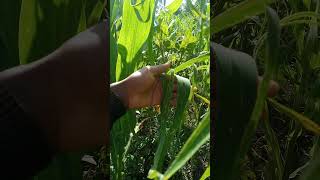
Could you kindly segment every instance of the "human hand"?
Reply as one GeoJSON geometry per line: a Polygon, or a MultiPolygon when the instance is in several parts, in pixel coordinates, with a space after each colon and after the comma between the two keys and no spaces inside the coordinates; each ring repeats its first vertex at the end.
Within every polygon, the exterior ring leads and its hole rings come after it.
{"type": "MultiPolygon", "coordinates": [[[[278,83],[272,80],[269,83],[267,94],[268,97],[272,97],[276,96],[280,88],[278,83]]],[[[257,79],[257,82],[258,86],[256,87],[259,87],[263,79],[260,75],[257,79]]],[[[265,119],[267,114],[266,113],[265,109],[264,109],[261,116],[264,120],[265,119]]]]}
{"type": "MultiPolygon", "coordinates": [[[[269,83],[268,92],[267,90],[267,95],[268,97],[272,97],[276,96],[280,88],[278,83],[272,80],[269,83]]],[[[257,82],[258,86],[259,88],[259,86],[263,79],[264,78],[260,76],[257,78],[257,82]]]]}
{"type": "MultiPolygon", "coordinates": [[[[165,63],[167,64],[163,64],[155,66],[147,66],[135,72],[122,81],[111,84],[111,90],[117,95],[118,95],[127,108],[131,109],[136,108],[140,108],[152,106],[160,104],[162,99],[162,84],[160,80],[160,76],[167,71],[170,67],[170,63],[165,63]]],[[[173,93],[173,96],[171,100],[171,104],[176,105],[176,95],[177,85],[175,81],[173,93]]]]}

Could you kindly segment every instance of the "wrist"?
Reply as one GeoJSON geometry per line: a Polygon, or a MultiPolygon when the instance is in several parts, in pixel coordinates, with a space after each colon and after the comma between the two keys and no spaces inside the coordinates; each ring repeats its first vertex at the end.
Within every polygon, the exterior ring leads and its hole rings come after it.
{"type": "Polygon", "coordinates": [[[128,90],[124,81],[119,81],[121,82],[116,82],[111,84],[110,86],[110,90],[117,96],[126,108],[130,108],[129,105],[129,97],[128,90]]]}

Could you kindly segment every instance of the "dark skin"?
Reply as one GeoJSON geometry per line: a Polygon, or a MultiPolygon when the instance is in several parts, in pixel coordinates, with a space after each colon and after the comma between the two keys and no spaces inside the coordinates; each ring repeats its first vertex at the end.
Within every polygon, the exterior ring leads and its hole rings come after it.
{"type": "MultiPolygon", "coordinates": [[[[164,73],[170,68],[170,64],[169,63],[165,64],[161,64],[156,66],[147,66],[135,72],[122,81],[111,84],[110,88],[113,92],[119,96],[127,108],[132,109],[140,108],[158,105],[161,103],[162,95],[162,88],[160,80],[160,76],[164,73]]],[[[176,95],[177,85],[175,81],[173,92],[173,96],[171,102],[172,106],[176,104],[176,95]]]]}
{"type": "MultiPolygon", "coordinates": [[[[34,123],[42,129],[46,136],[51,147],[57,151],[75,151],[82,150],[108,144],[109,136],[108,96],[107,73],[107,66],[109,50],[106,45],[109,41],[107,34],[110,34],[105,21],[77,35],[66,42],[59,48],[47,56],[27,65],[18,66],[7,70],[0,73],[0,83],[5,85],[11,94],[15,96],[17,100],[24,110],[32,116],[34,123]]],[[[132,109],[147,107],[160,104],[162,96],[162,89],[160,81],[160,75],[164,73],[170,68],[170,64],[163,64],[156,66],[147,66],[132,74],[125,79],[119,82],[110,85],[110,90],[118,95],[127,108],[132,109]]],[[[280,87],[275,82],[271,82],[269,90],[269,96],[274,96],[280,87]]],[[[176,84],[175,86],[172,104],[175,105],[176,99],[176,84]]]]}
{"type": "Polygon", "coordinates": [[[18,100],[25,110],[32,115],[36,124],[42,128],[52,148],[58,151],[73,151],[104,144],[108,142],[108,129],[107,94],[108,90],[107,81],[107,65],[108,49],[106,45],[108,41],[106,23],[101,23],[77,35],[66,42],[59,48],[47,56],[33,63],[26,65],[20,66],[1,72],[0,78],[0,82],[6,85],[10,93],[17,97],[18,100]]]}

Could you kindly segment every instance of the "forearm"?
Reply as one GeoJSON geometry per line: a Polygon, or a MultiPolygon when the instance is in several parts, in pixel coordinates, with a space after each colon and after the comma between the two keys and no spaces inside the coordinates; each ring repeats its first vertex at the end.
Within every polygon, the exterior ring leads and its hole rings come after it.
{"type": "Polygon", "coordinates": [[[43,130],[51,146],[59,151],[80,150],[86,147],[94,147],[100,144],[106,144],[108,140],[108,129],[107,100],[106,67],[93,67],[92,62],[82,59],[74,53],[60,49],[30,65],[19,66],[0,73],[0,83],[4,84],[9,90],[13,94],[28,113],[32,114],[34,120],[43,130]]]}
{"type": "Polygon", "coordinates": [[[22,107],[24,111],[33,118],[28,119],[33,122],[29,122],[36,124],[41,128],[47,139],[52,148],[56,147],[57,142],[56,138],[57,132],[57,125],[54,120],[52,120],[53,114],[55,114],[55,108],[53,108],[56,104],[54,96],[51,81],[51,71],[47,67],[47,60],[60,55],[56,53],[44,58],[37,62],[26,65],[18,66],[4,71],[0,73],[0,84],[5,87],[16,100],[18,104],[22,107]]]}
{"type": "Polygon", "coordinates": [[[107,23],[103,22],[77,35],[65,43],[57,50],[47,56],[27,65],[22,65],[0,72],[0,90],[5,89],[5,92],[9,92],[10,96],[6,97],[0,101],[1,110],[0,119],[1,126],[0,129],[2,145],[2,152],[9,158],[4,161],[9,170],[12,166],[5,161],[17,162],[10,157],[21,157],[16,154],[22,154],[27,153],[31,160],[26,160],[19,158],[31,167],[24,167],[24,170],[36,169],[34,162],[43,167],[46,165],[55,152],[68,151],[77,151],[100,145],[104,145],[108,143],[109,136],[108,95],[108,82],[106,77],[108,73],[107,69],[108,55],[107,23]],[[36,147],[36,151],[31,149],[36,147]]]}
{"type": "Polygon", "coordinates": [[[0,85],[0,121],[1,125],[0,132],[0,143],[1,141],[0,153],[4,155],[1,162],[7,165],[2,167],[3,175],[2,173],[2,178],[7,179],[27,179],[25,178],[35,175],[39,171],[47,167],[54,153],[50,148],[47,143],[46,139],[43,135],[42,131],[38,126],[33,123],[28,115],[19,105],[14,98],[6,88],[0,85]],[[12,173],[13,168],[20,169],[20,173],[12,173]],[[19,161],[19,163],[15,162],[19,161]]]}
{"type": "Polygon", "coordinates": [[[114,83],[110,85],[109,107],[110,109],[110,126],[111,128],[115,121],[125,114],[128,107],[128,96],[126,92],[127,90],[127,88],[122,85],[121,82],[117,82],[119,83],[114,83]]]}

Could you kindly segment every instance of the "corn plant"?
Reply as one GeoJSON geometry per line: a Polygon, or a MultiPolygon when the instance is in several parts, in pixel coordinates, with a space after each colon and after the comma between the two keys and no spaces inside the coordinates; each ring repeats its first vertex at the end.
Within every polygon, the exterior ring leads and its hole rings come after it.
{"type": "MultiPolygon", "coordinates": [[[[89,1],[85,0],[80,1],[76,0],[50,0],[46,1],[32,0],[21,0],[15,1],[5,0],[0,3],[0,9],[1,17],[0,24],[1,28],[0,37],[0,69],[3,70],[21,64],[26,64],[41,58],[56,50],[62,43],[78,33],[106,18],[104,12],[106,8],[106,1],[100,0],[89,1]]],[[[48,167],[37,175],[33,179],[81,179],[83,172],[81,162],[81,157],[87,152],[78,152],[76,153],[71,153],[59,154],[48,167]]]]}
{"type": "MultiPolygon", "coordinates": [[[[216,179],[246,179],[251,178],[284,179],[294,178],[309,179],[319,179],[317,172],[319,165],[318,153],[319,111],[318,105],[319,101],[318,94],[320,90],[318,85],[319,77],[318,63],[320,62],[319,55],[319,37],[318,33],[319,19],[319,1],[251,1],[247,0],[240,3],[225,2],[219,1],[214,4],[214,13],[211,23],[212,37],[214,41],[219,41],[230,48],[224,47],[214,43],[213,47],[217,66],[217,93],[219,98],[217,104],[217,120],[215,124],[216,132],[214,159],[215,164],[213,168],[216,179]],[[297,163],[296,146],[303,134],[315,134],[315,139],[307,161],[305,159],[303,164],[297,163]],[[277,80],[282,87],[280,92],[281,96],[274,98],[267,98],[267,89],[270,79],[277,80]],[[275,129],[275,124],[279,124],[279,120],[283,120],[286,135],[284,139],[278,134],[282,134],[281,129],[275,129]],[[257,73],[264,75],[257,92],[257,73]],[[263,161],[258,168],[251,165],[257,163],[258,159],[263,161]],[[276,12],[268,7],[269,3],[278,8],[276,12]],[[256,151],[260,149],[267,153],[267,157],[256,151]],[[265,140],[266,145],[257,141],[260,137],[265,140]],[[232,87],[237,88],[239,92],[229,91],[232,87]],[[245,53],[228,48],[242,49],[245,53]],[[230,111],[238,115],[234,116],[230,115],[230,111]],[[293,87],[285,87],[289,84],[293,84],[293,87]],[[238,82],[231,85],[229,81],[238,82]],[[254,41],[247,41],[250,37],[254,41]],[[297,39],[290,41],[292,37],[297,39]],[[226,94],[232,94],[230,98],[226,94]],[[232,7],[224,10],[228,6],[232,7]]],[[[302,148],[310,150],[311,146],[302,148]]]]}
{"type": "MultiPolygon", "coordinates": [[[[209,8],[208,1],[201,0],[194,3],[190,0],[176,0],[168,4],[163,1],[153,1],[149,0],[132,2],[128,1],[115,0],[110,3],[111,21],[110,41],[111,45],[110,81],[115,82],[123,79],[138,69],[148,65],[154,65],[171,61],[172,68],[161,80],[163,88],[163,99],[160,106],[129,111],[113,125],[111,132],[111,157],[111,179],[118,179],[167,179],[171,178],[181,179],[192,179],[183,169],[190,165],[188,162],[196,152],[209,155],[208,149],[201,148],[203,144],[208,148],[209,130],[210,123],[209,118],[210,91],[209,62],[209,8]],[[177,81],[177,107],[173,107],[169,104],[174,80],[177,81]],[[192,128],[187,128],[188,124],[192,128]]],[[[202,167],[199,179],[204,172],[206,167],[202,167]]],[[[203,178],[210,176],[207,170],[203,178]]],[[[208,158],[205,163],[208,165],[208,158]]]]}

